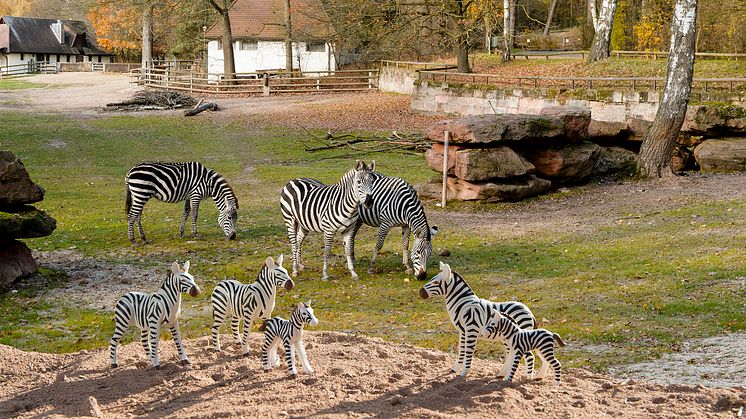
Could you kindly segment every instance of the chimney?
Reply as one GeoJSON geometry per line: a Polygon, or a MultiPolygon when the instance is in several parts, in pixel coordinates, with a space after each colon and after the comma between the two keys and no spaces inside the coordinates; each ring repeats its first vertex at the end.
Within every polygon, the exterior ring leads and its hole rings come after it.
{"type": "Polygon", "coordinates": [[[55,35],[58,40],[59,43],[64,43],[64,34],[63,25],[62,21],[58,20],[56,22],[51,24],[51,28],[55,35]]]}

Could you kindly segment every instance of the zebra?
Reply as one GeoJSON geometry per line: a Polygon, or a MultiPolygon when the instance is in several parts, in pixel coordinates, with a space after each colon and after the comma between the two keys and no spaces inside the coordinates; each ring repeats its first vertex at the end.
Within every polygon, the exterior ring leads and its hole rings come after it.
{"type": "Polygon", "coordinates": [[[306,323],[315,327],[318,323],[310,303],[299,303],[293,311],[289,321],[277,317],[264,321],[260,330],[265,332],[265,338],[262,350],[262,360],[264,371],[269,371],[272,366],[279,366],[279,358],[277,354],[277,348],[282,344],[286,363],[291,378],[297,378],[295,359],[296,353],[300,359],[304,371],[309,374],[313,373],[306,354],[304,344],[302,340],[303,328],[306,323]]]}
{"type": "Polygon", "coordinates": [[[554,346],[555,342],[561,347],[566,346],[559,334],[553,333],[545,329],[521,330],[510,318],[503,316],[498,312],[494,312],[494,316],[482,330],[482,336],[489,339],[499,339],[506,343],[508,354],[505,359],[505,365],[510,365],[510,373],[505,377],[505,381],[511,381],[522,355],[535,351],[542,361],[540,372],[535,376],[531,370],[531,378],[544,379],[550,365],[552,366],[554,373],[554,384],[558,386],[560,382],[561,366],[555,355],[554,346]]]}
{"type": "Polygon", "coordinates": [[[192,233],[195,238],[199,238],[197,231],[197,220],[200,201],[208,196],[212,197],[219,211],[218,222],[228,240],[234,240],[236,236],[237,211],[239,206],[235,193],[223,176],[197,162],[157,162],[153,163],[141,163],[130,169],[125,178],[126,190],[125,211],[128,217],[128,235],[131,242],[135,245],[134,228],[136,222],[142,242],[149,243],[144,233],[141,220],[144,205],[151,197],[169,203],[185,202],[179,230],[180,236],[184,236],[185,224],[190,212],[192,213],[192,233]]]}
{"type": "MultiPolygon", "coordinates": [[[[407,273],[414,273],[417,280],[426,280],[426,274],[427,262],[432,252],[431,238],[438,233],[438,226],[429,227],[425,213],[416,191],[410,184],[401,178],[386,176],[377,172],[372,173],[373,183],[372,189],[373,205],[368,208],[361,206],[359,210],[359,219],[353,229],[351,239],[353,243],[357,232],[363,224],[379,228],[377,239],[376,248],[370,262],[368,273],[373,275],[375,259],[383,246],[386,237],[390,229],[398,226],[402,228],[402,261],[407,273]],[[408,258],[410,233],[414,234],[414,242],[410,256],[412,263],[411,267],[408,258]]],[[[353,250],[353,264],[354,262],[354,248],[353,250]]]]}
{"type": "Polygon", "coordinates": [[[283,266],[283,254],[277,258],[276,264],[272,257],[267,257],[263,266],[257,276],[256,281],[250,284],[243,284],[235,280],[225,280],[220,282],[213,291],[211,297],[214,321],[211,330],[213,346],[216,351],[220,352],[219,329],[227,318],[231,319],[230,326],[235,341],[241,344],[244,357],[249,355],[248,345],[250,330],[255,319],[269,319],[275,306],[276,287],[283,287],[287,290],[293,290],[294,283],[283,266]],[[239,324],[243,319],[243,336],[239,335],[239,324]]]}
{"type": "Polygon", "coordinates": [[[352,231],[358,218],[358,207],[360,203],[369,208],[374,203],[371,195],[372,179],[371,173],[375,170],[375,160],[368,166],[363,161],[357,160],[354,168],[347,172],[336,184],[327,186],[317,180],[304,178],[291,180],[282,190],[280,203],[281,210],[287,229],[292,251],[293,263],[293,276],[297,276],[299,271],[304,269],[301,259],[301,247],[306,236],[310,231],[323,232],[324,250],[322,279],[328,280],[328,263],[333,237],[336,232],[342,232],[348,268],[354,280],[360,278],[354,269],[352,231]]]}
{"type": "Polygon", "coordinates": [[[140,329],[141,343],[152,364],[156,369],[160,368],[158,353],[158,345],[160,330],[163,325],[168,325],[177,348],[181,364],[186,366],[189,362],[182,344],[178,320],[181,309],[181,293],[187,292],[194,298],[201,292],[193,277],[188,271],[191,263],[187,260],[181,269],[177,262],[172,263],[170,272],[158,291],[152,294],[146,294],[138,292],[129,292],[120,299],[115,306],[115,330],[110,342],[111,365],[114,369],[118,366],[117,357],[117,350],[121,337],[132,323],[140,329]]]}
{"type": "MultiPolygon", "coordinates": [[[[530,309],[522,303],[513,301],[496,303],[488,300],[478,298],[460,274],[453,272],[448,264],[440,262],[440,272],[435,276],[420,289],[419,294],[422,299],[426,299],[432,296],[445,296],[446,308],[452,323],[459,332],[459,353],[456,362],[451,370],[463,376],[467,374],[470,368],[477,340],[480,336],[482,329],[493,316],[496,311],[513,319],[520,328],[530,330],[535,328],[536,321],[530,309]]],[[[526,355],[526,363],[529,370],[533,369],[533,356],[529,351],[526,355]]],[[[504,364],[502,371],[507,369],[504,364]]]]}

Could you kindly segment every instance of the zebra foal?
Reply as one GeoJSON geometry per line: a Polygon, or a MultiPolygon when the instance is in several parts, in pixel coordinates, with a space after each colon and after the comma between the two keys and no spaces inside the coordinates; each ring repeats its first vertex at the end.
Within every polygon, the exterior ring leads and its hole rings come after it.
{"type": "MultiPolygon", "coordinates": [[[[502,302],[498,303],[477,297],[461,275],[452,271],[448,264],[440,262],[440,272],[435,276],[420,289],[419,294],[422,299],[426,299],[432,296],[444,296],[447,311],[452,323],[459,333],[459,351],[456,363],[452,366],[452,371],[463,376],[467,374],[471,366],[476,343],[481,334],[482,330],[496,312],[511,319],[522,329],[534,329],[536,322],[534,316],[527,306],[519,302],[502,302]]],[[[526,363],[530,373],[533,369],[533,356],[529,351],[526,355],[526,363]]],[[[507,368],[504,364],[501,374],[506,377],[507,373],[502,374],[507,368]]]]}
{"type": "Polygon", "coordinates": [[[111,367],[118,367],[117,356],[117,351],[120,339],[130,325],[134,324],[140,331],[142,345],[153,366],[159,369],[158,344],[161,326],[168,326],[175,342],[182,365],[190,364],[182,344],[178,320],[181,309],[181,294],[187,292],[193,297],[199,294],[200,290],[189,271],[190,264],[188,260],[181,269],[176,261],[172,264],[170,272],[158,291],[152,294],[146,294],[138,292],[129,292],[120,299],[115,306],[115,330],[110,342],[111,367]]]}
{"type": "Polygon", "coordinates": [[[279,358],[277,354],[277,348],[282,344],[286,363],[291,378],[297,378],[297,371],[295,363],[296,354],[300,358],[303,369],[307,374],[312,374],[313,370],[309,364],[302,338],[304,324],[315,326],[319,323],[311,307],[311,301],[307,303],[299,303],[293,311],[290,320],[285,320],[279,317],[264,321],[260,329],[265,332],[265,338],[262,350],[262,361],[265,372],[270,370],[274,366],[279,366],[279,358]]]}
{"type": "Polygon", "coordinates": [[[255,319],[269,319],[275,306],[276,292],[276,287],[283,287],[287,290],[293,290],[294,283],[283,266],[283,255],[279,255],[276,262],[271,257],[267,257],[264,265],[258,274],[255,282],[248,284],[243,284],[235,280],[225,280],[220,282],[213,291],[211,298],[214,319],[211,332],[214,349],[219,352],[221,348],[219,338],[220,327],[227,318],[231,319],[230,326],[235,341],[241,344],[244,357],[249,353],[248,342],[252,324],[255,319]],[[239,324],[243,319],[243,335],[239,335],[239,324]]]}
{"type": "Polygon", "coordinates": [[[135,244],[134,227],[137,223],[140,237],[145,244],[149,242],[144,233],[141,219],[144,206],[151,197],[167,203],[185,202],[179,230],[181,238],[184,234],[185,224],[191,211],[192,217],[192,234],[198,239],[197,224],[199,204],[205,197],[212,197],[219,211],[218,224],[222,228],[227,239],[234,240],[236,236],[237,211],[239,207],[235,194],[223,176],[197,162],[158,162],[154,163],[141,163],[130,169],[125,178],[126,190],[125,211],[128,217],[128,235],[131,242],[135,244]]]}
{"type": "Polygon", "coordinates": [[[328,262],[335,232],[342,232],[348,268],[354,280],[360,278],[354,269],[352,230],[358,219],[358,208],[361,203],[368,208],[374,203],[371,195],[372,181],[372,173],[375,169],[375,160],[368,165],[358,159],[354,168],[350,170],[334,185],[325,185],[317,180],[304,178],[291,180],[283,189],[281,194],[280,205],[291,245],[293,261],[293,276],[297,276],[304,267],[301,261],[301,248],[304,240],[309,232],[322,232],[324,237],[323,280],[328,279],[328,262]]]}
{"type": "MultiPolygon", "coordinates": [[[[373,275],[375,260],[383,246],[386,237],[390,229],[394,227],[402,227],[402,261],[407,273],[413,273],[418,280],[425,280],[428,259],[432,253],[432,237],[438,233],[438,227],[429,225],[423,208],[416,191],[410,184],[401,178],[386,176],[377,172],[371,172],[373,205],[369,207],[359,206],[359,218],[352,231],[351,235],[353,244],[357,232],[363,224],[379,228],[375,250],[370,262],[368,273],[373,275]],[[415,237],[410,255],[409,247],[410,233],[415,237]],[[409,258],[412,263],[410,267],[409,258]]],[[[354,248],[353,250],[353,264],[354,262],[354,248]]]]}
{"type": "Polygon", "coordinates": [[[559,334],[553,333],[545,329],[522,330],[510,319],[496,312],[494,316],[482,330],[482,334],[485,338],[502,340],[508,348],[508,353],[505,358],[505,365],[511,366],[508,375],[502,375],[498,377],[505,377],[505,381],[511,381],[516,371],[521,356],[525,355],[533,351],[538,355],[542,362],[541,369],[536,377],[531,370],[531,379],[543,380],[551,364],[554,372],[554,385],[560,385],[561,365],[555,355],[555,343],[561,347],[566,346],[559,334]]]}

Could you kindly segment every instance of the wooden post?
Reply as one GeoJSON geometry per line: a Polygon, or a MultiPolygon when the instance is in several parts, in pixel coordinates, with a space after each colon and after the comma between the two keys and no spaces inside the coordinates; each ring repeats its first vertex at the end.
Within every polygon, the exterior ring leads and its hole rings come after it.
{"type": "Polygon", "coordinates": [[[270,95],[269,78],[269,73],[265,72],[263,76],[263,96],[268,96],[270,95]]]}
{"type": "Polygon", "coordinates": [[[448,166],[449,142],[450,136],[450,132],[445,130],[444,135],[444,141],[443,164],[442,189],[441,198],[441,207],[445,209],[447,198],[447,188],[448,166]]]}

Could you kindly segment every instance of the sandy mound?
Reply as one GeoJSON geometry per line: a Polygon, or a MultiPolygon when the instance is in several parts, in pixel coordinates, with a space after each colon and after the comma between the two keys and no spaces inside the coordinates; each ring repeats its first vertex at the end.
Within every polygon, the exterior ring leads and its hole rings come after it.
{"type": "Polygon", "coordinates": [[[734,416],[746,403],[746,388],[723,389],[677,385],[660,385],[622,381],[576,369],[567,370],[562,385],[558,388],[546,382],[533,382],[523,378],[508,386],[493,377],[501,365],[493,361],[477,360],[467,380],[454,377],[450,370],[452,355],[411,346],[388,343],[378,339],[331,332],[311,333],[307,336],[309,358],[316,371],[312,376],[301,373],[297,380],[290,380],[284,367],[265,373],[261,370],[258,350],[260,334],[252,334],[250,358],[242,358],[233,344],[220,354],[213,352],[206,337],[186,342],[192,368],[177,367],[174,345],[169,341],[163,342],[161,349],[162,370],[155,370],[148,365],[138,342],[120,348],[120,367],[115,370],[109,368],[108,348],[63,355],[31,353],[0,345],[0,416],[96,415],[111,416],[127,415],[228,416],[379,416],[383,417],[486,416],[600,416],[605,414],[617,416],[734,416]]]}

